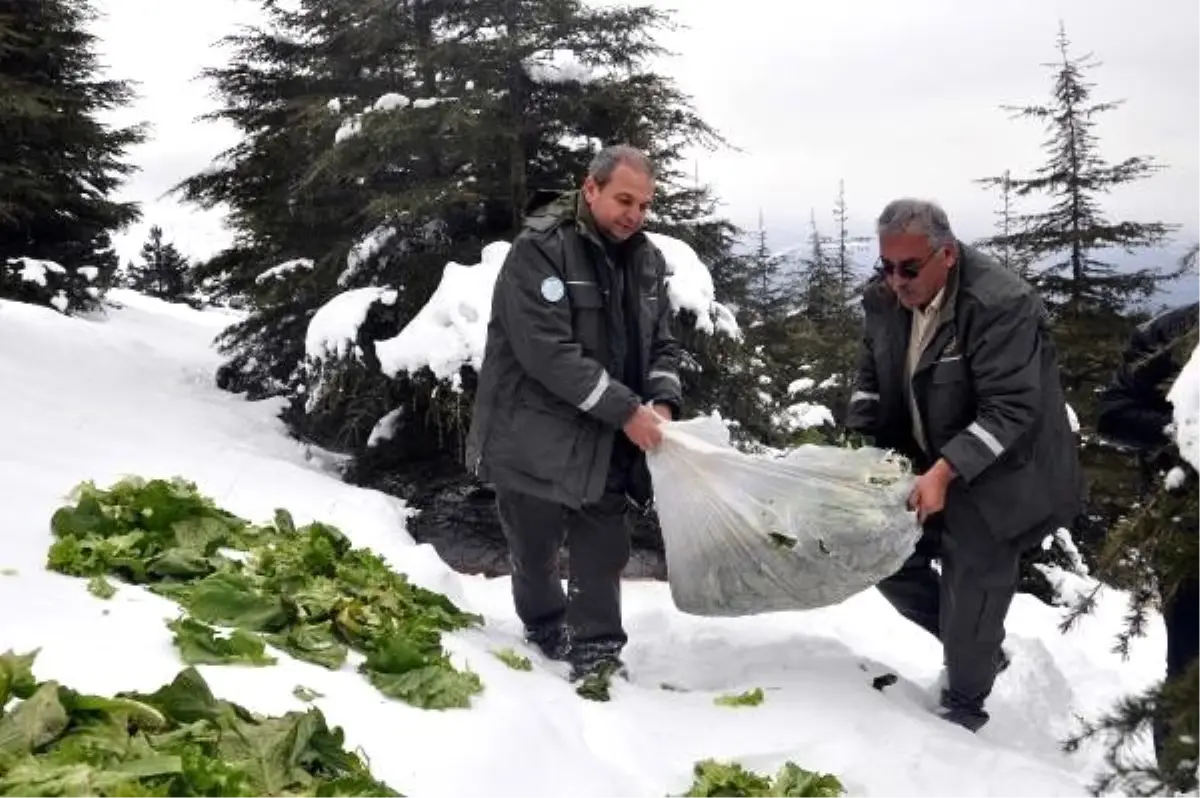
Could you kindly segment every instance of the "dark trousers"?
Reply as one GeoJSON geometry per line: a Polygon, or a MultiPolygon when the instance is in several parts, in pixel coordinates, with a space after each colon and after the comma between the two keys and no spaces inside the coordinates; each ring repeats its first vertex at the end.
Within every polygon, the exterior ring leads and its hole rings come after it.
{"type": "MultiPolygon", "coordinates": [[[[1182,583],[1170,600],[1164,602],[1162,608],[1167,642],[1166,663],[1166,680],[1170,682],[1182,676],[1200,653],[1200,585],[1193,579],[1182,583]]],[[[1158,762],[1162,764],[1165,745],[1170,730],[1165,718],[1160,717],[1154,723],[1153,736],[1158,762]]]]}
{"type": "Polygon", "coordinates": [[[622,624],[620,577],[630,557],[630,531],[626,515],[627,500],[624,493],[609,492],[598,502],[576,511],[523,493],[497,490],[497,504],[501,526],[509,547],[515,610],[529,632],[539,636],[562,625],[573,650],[601,647],[615,656],[628,640],[622,624]],[[565,537],[568,550],[568,590],[564,595],[559,568],[559,551],[565,537]]]}
{"type": "MultiPolygon", "coordinates": [[[[1005,638],[1005,619],[1018,585],[1020,549],[988,539],[963,541],[944,529],[940,521],[930,521],[914,553],[899,571],[878,584],[879,591],[904,617],[926,630],[942,642],[947,676],[947,688],[942,701],[947,705],[981,713],[984,701],[991,692],[1002,657],[1001,646],[1005,638]],[[934,558],[940,560],[941,576],[930,567],[934,558]]],[[[988,535],[984,530],[973,531],[977,535],[988,535]]]]}

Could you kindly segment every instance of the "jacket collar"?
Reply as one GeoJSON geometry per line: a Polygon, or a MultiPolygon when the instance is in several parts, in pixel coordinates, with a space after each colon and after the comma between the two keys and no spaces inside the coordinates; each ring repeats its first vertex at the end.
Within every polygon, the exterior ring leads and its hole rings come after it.
{"type": "Polygon", "coordinates": [[[951,322],[955,317],[958,297],[962,279],[962,270],[967,267],[965,249],[960,242],[956,241],[954,246],[955,254],[955,263],[948,276],[943,303],[939,312],[939,325],[951,322]]]}
{"type": "Polygon", "coordinates": [[[922,353],[914,370],[914,375],[924,370],[951,345],[956,335],[956,328],[953,323],[956,315],[957,302],[962,280],[962,270],[967,266],[964,255],[964,249],[959,241],[955,243],[955,265],[950,271],[944,290],[942,303],[937,315],[935,331],[927,346],[922,353]]]}
{"type": "Polygon", "coordinates": [[[574,213],[576,226],[581,235],[603,248],[604,240],[597,227],[592,213],[582,191],[575,191],[574,213]]]}

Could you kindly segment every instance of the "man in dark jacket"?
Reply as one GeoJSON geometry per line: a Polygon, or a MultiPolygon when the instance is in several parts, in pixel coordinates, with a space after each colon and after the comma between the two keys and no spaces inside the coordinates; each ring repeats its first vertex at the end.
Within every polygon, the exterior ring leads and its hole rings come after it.
{"type": "MultiPolygon", "coordinates": [[[[1097,430],[1100,435],[1136,452],[1143,467],[1143,491],[1148,491],[1155,481],[1154,473],[1176,465],[1188,471],[1191,467],[1171,452],[1173,447],[1166,430],[1173,420],[1173,407],[1166,397],[1190,352],[1177,345],[1200,323],[1200,303],[1193,303],[1166,312],[1140,326],[1132,336],[1114,380],[1100,396],[1097,430]]],[[[1163,601],[1162,610],[1167,640],[1166,677],[1169,682],[1181,676],[1200,653],[1200,585],[1193,578],[1179,585],[1172,596],[1163,601]]],[[[1160,720],[1154,725],[1154,744],[1161,764],[1166,737],[1166,724],[1160,720]]]]}
{"type": "Polygon", "coordinates": [[[1002,649],[1005,617],[1017,587],[1020,553],[1075,517],[1083,495],[1082,477],[1043,305],[1026,283],[985,255],[957,241],[945,213],[934,203],[904,198],[888,204],[877,221],[882,272],[866,287],[863,347],[846,426],[911,458],[919,475],[909,501],[926,530],[915,552],[901,570],[877,586],[900,613],[938,638],[943,644],[947,683],[941,695],[942,716],[975,732],[990,719],[983,706],[997,675],[1009,663],[1002,649]],[[933,559],[940,559],[940,576],[931,567],[933,559]]]}
{"type": "Polygon", "coordinates": [[[497,282],[467,449],[468,467],[495,486],[501,524],[511,552],[513,601],[529,640],[551,658],[571,661],[573,679],[621,670],[620,654],[626,642],[620,607],[620,577],[631,553],[626,499],[648,500],[651,490],[643,453],[661,442],[660,423],[678,414],[681,400],[677,345],[665,283],[666,267],[663,256],[640,229],[654,192],[654,171],[647,157],[636,149],[617,145],[597,154],[580,192],[536,197],[501,269],[497,282]],[[565,535],[568,551],[569,591],[562,591],[557,558],[565,535]]]}

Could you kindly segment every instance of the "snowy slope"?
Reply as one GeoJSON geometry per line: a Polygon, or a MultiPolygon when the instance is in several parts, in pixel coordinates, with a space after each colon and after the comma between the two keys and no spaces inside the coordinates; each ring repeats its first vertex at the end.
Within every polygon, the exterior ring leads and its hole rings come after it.
{"type": "Polygon", "coordinates": [[[37,674],[98,692],[159,687],[182,667],[162,619],[176,615],[170,602],[124,584],[109,603],[89,595],[83,581],[45,571],[49,517],[76,482],[92,478],[103,486],[123,475],[185,476],[229,510],[262,521],[276,506],[291,509],[298,522],[319,519],[337,524],[359,545],[370,546],[419,583],[440,591],[487,618],[485,629],[452,635],[446,647],[480,674],[486,688],[470,710],[422,711],[384,698],[348,665],[337,673],[286,658],[272,668],[201,667],[217,694],[263,712],[301,708],[291,691],[299,683],[325,694],[316,702],[368,756],[376,775],[408,795],[667,795],[686,790],[693,761],[707,757],[734,759],[755,770],[772,771],[785,760],[839,775],[853,795],[1080,795],[1101,761],[1095,748],[1067,758],[1056,746],[1077,713],[1096,715],[1123,693],[1139,690],[1161,675],[1163,640],[1160,624],[1125,663],[1109,652],[1125,597],[1106,593],[1097,614],[1067,637],[1056,632],[1060,612],[1019,596],[1009,621],[1013,666],[1001,677],[991,703],[993,722],[975,737],[930,715],[941,655],[933,640],[899,618],[874,590],[827,610],[732,620],[693,619],[673,609],[665,584],[630,583],[626,594],[631,684],[618,684],[608,705],[582,701],[565,681],[561,667],[536,659],[533,673],[511,671],[488,652],[504,646],[523,651],[505,580],[461,577],[445,568],[429,546],[415,546],[404,530],[406,511],[400,500],[342,484],[306,459],[303,448],[286,438],[272,402],[249,404],[212,387],[212,337],[235,317],[215,311],[197,312],[125,292],[113,292],[123,307],[86,321],[0,300],[0,504],[5,510],[4,542],[0,553],[0,650],[41,647],[37,674]],[[714,706],[713,697],[757,687],[767,692],[761,707],[736,709],[714,706]],[[901,682],[879,693],[870,686],[874,675],[897,672],[901,682]]]}

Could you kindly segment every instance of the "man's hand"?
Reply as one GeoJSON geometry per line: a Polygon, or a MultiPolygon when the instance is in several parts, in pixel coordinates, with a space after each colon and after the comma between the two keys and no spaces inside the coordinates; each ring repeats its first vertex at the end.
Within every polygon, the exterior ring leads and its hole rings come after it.
{"type": "Polygon", "coordinates": [[[624,425],[623,430],[627,437],[643,451],[650,451],[659,445],[662,440],[662,432],[661,427],[664,423],[664,419],[660,412],[645,405],[640,405],[634,413],[624,425]]]}
{"type": "Polygon", "coordinates": [[[956,476],[948,461],[941,458],[927,471],[918,478],[908,499],[908,508],[917,512],[919,522],[924,523],[929,516],[942,511],[944,508],[948,486],[956,476]]]}
{"type": "Polygon", "coordinates": [[[673,414],[670,405],[663,403],[656,403],[652,406],[654,411],[666,421],[673,421],[673,414]]]}

